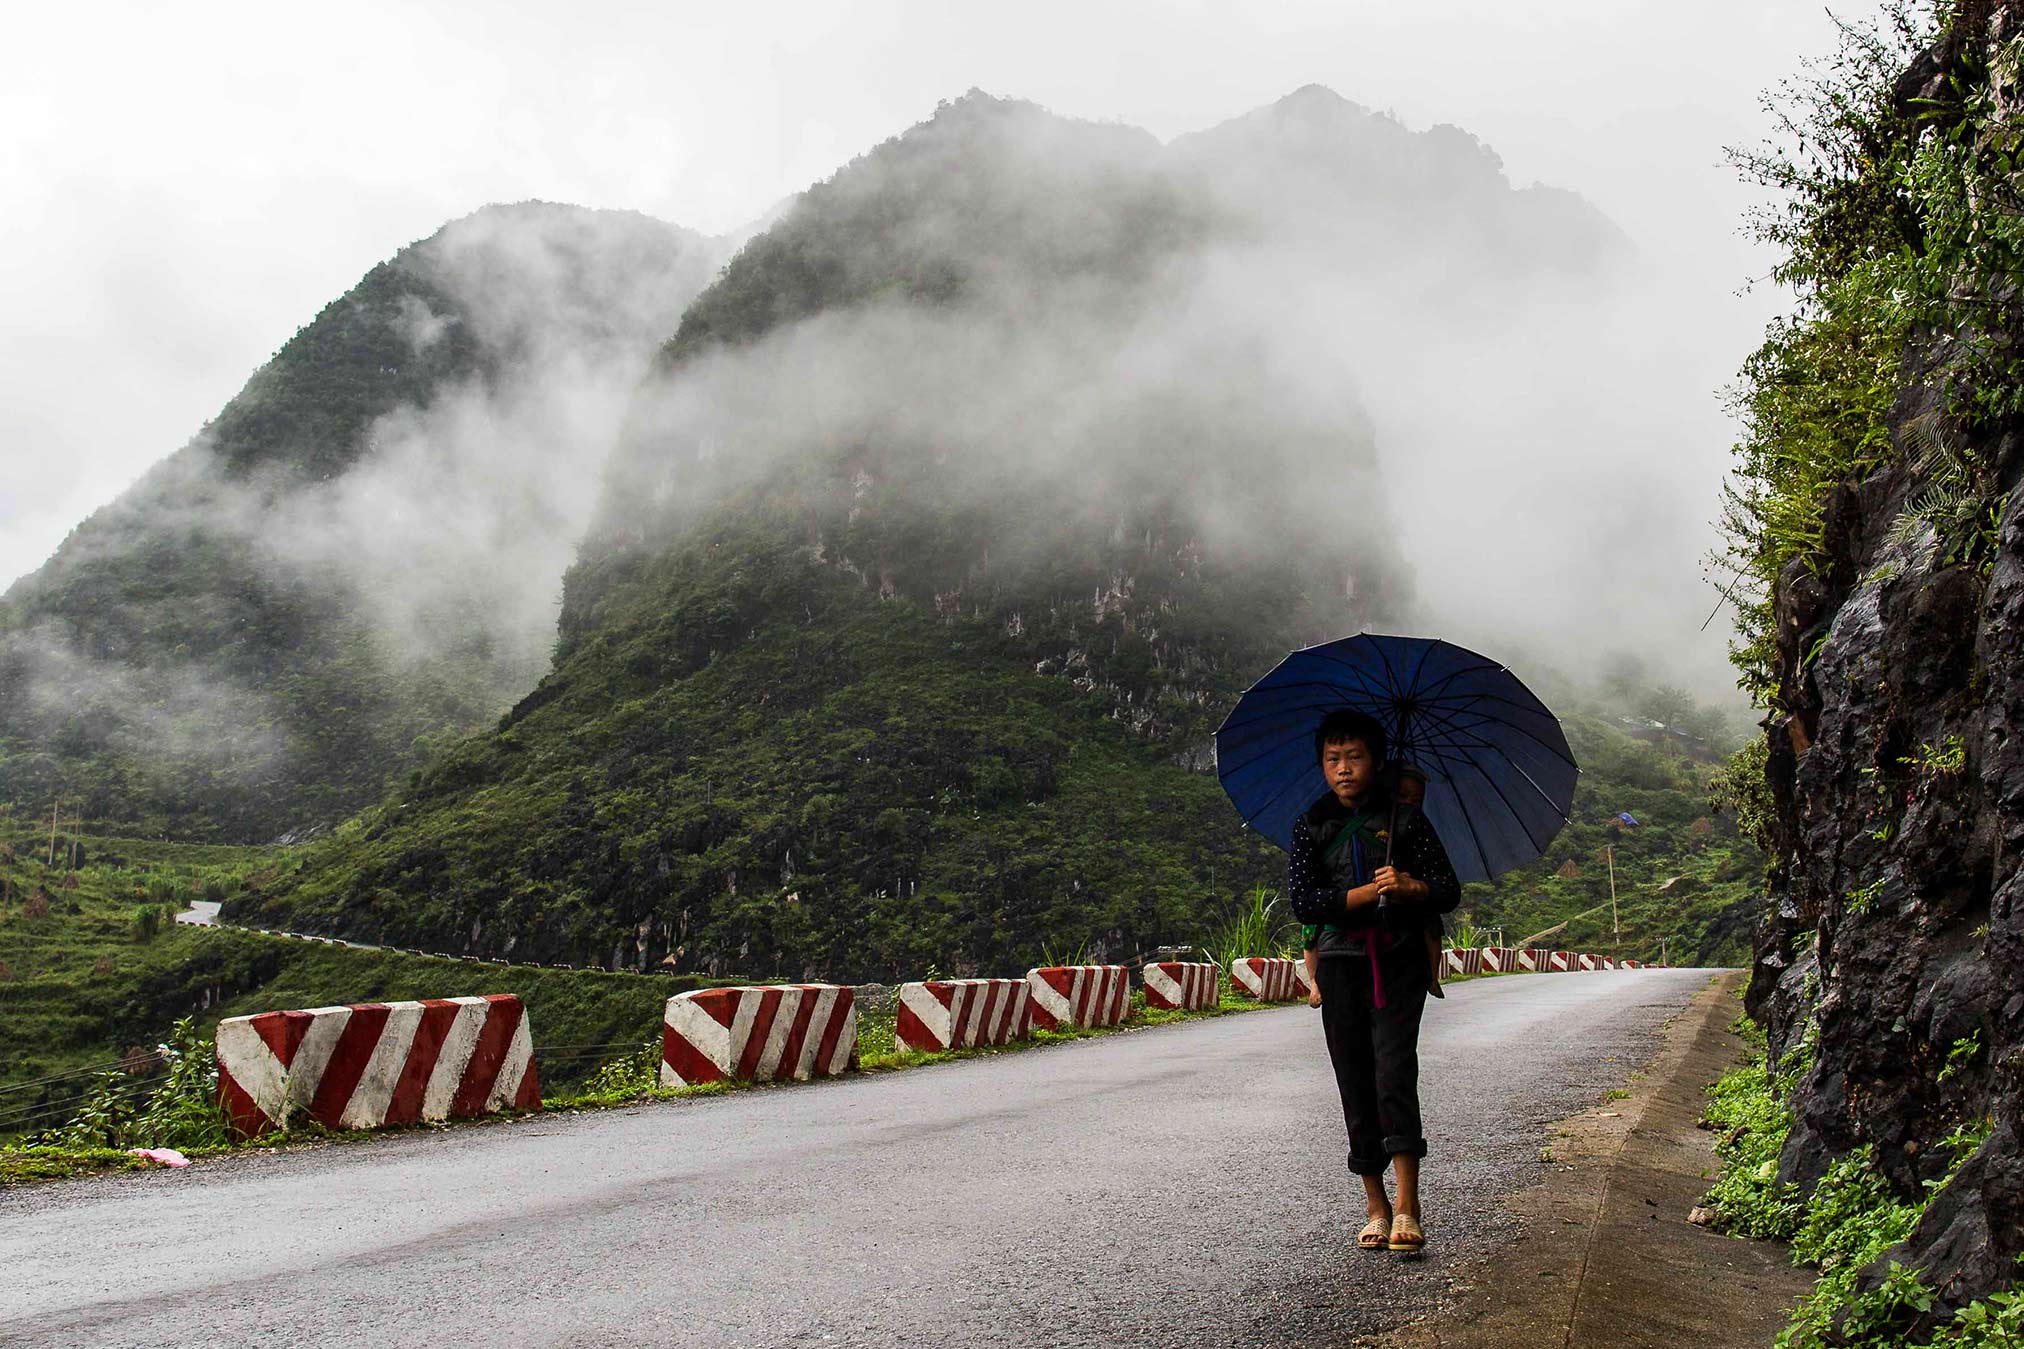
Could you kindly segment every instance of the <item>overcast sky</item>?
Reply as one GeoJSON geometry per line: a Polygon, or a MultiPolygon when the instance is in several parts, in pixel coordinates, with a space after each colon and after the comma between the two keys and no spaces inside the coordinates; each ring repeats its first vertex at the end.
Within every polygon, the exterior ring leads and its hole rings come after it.
{"type": "MultiPolygon", "coordinates": [[[[1678,377],[1713,401],[1782,299],[1769,289],[1735,294],[1769,262],[1738,230],[1753,195],[1724,164],[1721,149],[1765,134],[1758,93],[1832,46],[1831,22],[1817,2],[1722,0],[1691,6],[1645,0],[1464,0],[1439,6],[1360,0],[799,4],[604,3],[290,6],[198,3],[36,7],[13,15],[0,74],[0,532],[0,587],[39,564],[71,526],[188,438],[293,331],[397,248],[486,203],[534,198],[639,210],[710,233],[730,231],[971,87],[1032,100],[1063,114],[1131,122],[1165,139],[1211,125],[1315,81],[1417,127],[1454,122],[1494,147],[1515,183],[1545,182],[1584,193],[1624,227],[1649,259],[1708,296],[1696,326],[1710,330],[1678,377]]],[[[1706,515],[1712,518],[1729,448],[1717,422],[1705,446],[1706,515]]]]}

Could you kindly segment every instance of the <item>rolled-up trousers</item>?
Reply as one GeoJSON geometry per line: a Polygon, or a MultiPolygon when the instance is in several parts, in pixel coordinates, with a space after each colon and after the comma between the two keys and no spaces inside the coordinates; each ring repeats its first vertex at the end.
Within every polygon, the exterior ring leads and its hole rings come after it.
{"type": "Polygon", "coordinates": [[[1348,1132],[1348,1168],[1359,1176],[1380,1176],[1395,1153],[1424,1158],[1427,1151],[1419,1103],[1417,1041],[1430,978],[1424,950],[1416,933],[1379,954],[1386,1006],[1375,1007],[1371,963],[1364,955],[1326,955],[1317,962],[1317,982],[1322,999],[1321,1016],[1348,1132]]]}

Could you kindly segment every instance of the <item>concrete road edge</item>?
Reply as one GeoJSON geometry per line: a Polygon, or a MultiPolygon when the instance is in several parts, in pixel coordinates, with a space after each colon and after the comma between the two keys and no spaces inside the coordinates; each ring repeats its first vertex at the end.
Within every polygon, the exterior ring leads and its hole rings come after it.
{"type": "Polygon", "coordinates": [[[1458,1275],[1455,1298],[1444,1312],[1376,1341],[1396,1349],[1473,1349],[1515,1345],[1562,1347],[1758,1349],[1771,1343],[1795,1299],[1811,1285],[1811,1276],[1791,1266],[1784,1244],[1733,1239],[1689,1224],[1686,1216],[1719,1168],[1710,1134],[1697,1128],[1706,1086],[1744,1056],[1746,1045],[1732,1032],[1742,971],[1720,973],[1666,1024],[1664,1044],[1621,1100],[1602,1102],[1547,1128],[1541,1182],[1505,1200],[1520,1221],[1522,1236],[1515,1245],[1458,1275]]]}

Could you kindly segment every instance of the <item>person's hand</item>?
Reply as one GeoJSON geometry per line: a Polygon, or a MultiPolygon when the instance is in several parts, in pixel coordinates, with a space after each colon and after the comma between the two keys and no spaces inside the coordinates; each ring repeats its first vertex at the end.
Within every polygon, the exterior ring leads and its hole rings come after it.
{"type": "Polygon", "coordinates": [[[1315,1008],[1320,1008],[1322,1001],[1318,988],[1310,990],[1307,999],[1308,1005],[1315,1008]]]}
{"type": "Polygon", "coordinates": [[[1346,907],[1351,910],[1375,904],[1379,901],[1380,893],[1377,885],[1373,883],[1357,887],[1346,892],[1345,899],[1346,907]]]}
{"type": "Polygon", "coordinates": [[[1390,892],[1400,898],[1415,899],[1423,897],[1427,887],[1409,874],[1390,866],[1377,868],[1372,883],[1381,896],[1390,892]]]}

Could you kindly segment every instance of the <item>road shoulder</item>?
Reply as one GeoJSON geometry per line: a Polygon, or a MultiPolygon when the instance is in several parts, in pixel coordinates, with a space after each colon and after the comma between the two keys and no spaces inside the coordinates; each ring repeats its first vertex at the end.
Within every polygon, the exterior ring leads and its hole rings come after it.
{"type": "Polygon", "coordinates": [[[1505,1201],[1522,1226],[1520,1242],[1463,1274],[1448,1309],[1384,1339],[1394,1349],[1469,1349],[1517,1344],[1636,1349],[1645,1346],[1757,1349],[1770,1343],[1811,1278],[1791,1265],[1784,1244],[1733,1239],[1690,1224],[1686,1217],[1717,1171],[1711,1135],[1697,1128],[1706,1086],[1744,1055],[1745,1045],[1732,1031],[1740,971],[1719,976],[1667,1024],[1664,1045],[1623,1099],[1606,1102],[1549,1126],[1546,1178],[1505,1201]]]}

